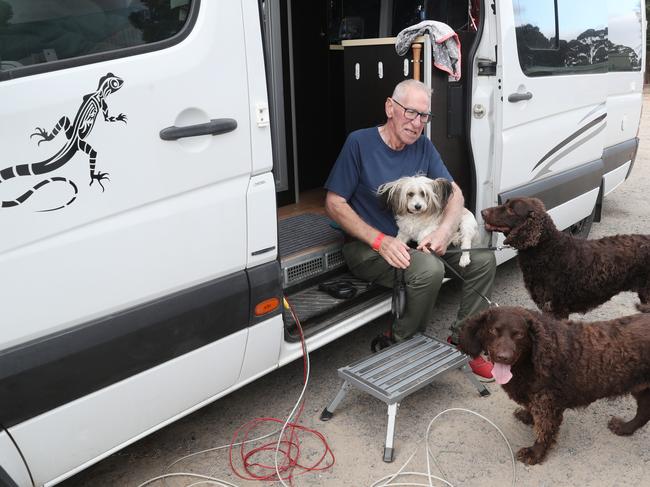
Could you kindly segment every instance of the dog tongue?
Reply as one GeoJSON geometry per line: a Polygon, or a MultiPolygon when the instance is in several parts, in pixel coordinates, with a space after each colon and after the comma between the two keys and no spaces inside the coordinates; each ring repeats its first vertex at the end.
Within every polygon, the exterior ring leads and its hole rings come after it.
{"type": "Polygon", "coordinates": [[[511,372],[511,366],[503,363],[494,362],[492,372],[492,374],[496,382],[501,385],[508,383],[512,378],[513,376],[511,372]]]}

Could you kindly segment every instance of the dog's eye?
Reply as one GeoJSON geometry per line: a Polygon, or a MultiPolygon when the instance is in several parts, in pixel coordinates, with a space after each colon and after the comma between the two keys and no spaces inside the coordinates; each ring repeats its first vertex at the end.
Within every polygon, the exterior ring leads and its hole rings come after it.
{"type": "Polygon", "coordinates": [[[520,339],[524,337],[524,334],[521,332],[515,332],[513,335],[514,338],[516,339],[520,339]]]}
{"type": "Polygon", "coordinates": [[[498,330],[494,328],[490,328],[489,333],[493,335],[498,336],[498,330]]]}
{"type": "Polygon", "coordinates": [[[407,195],[408,197],[412,197],[414,196],[414,192],[408,192],[407,195]]]}
{"type": "Polygon", "coordinates": [[[420,191],[420,196],[422,197],[426,196],[425,195],[424,191],[420,191]]]}

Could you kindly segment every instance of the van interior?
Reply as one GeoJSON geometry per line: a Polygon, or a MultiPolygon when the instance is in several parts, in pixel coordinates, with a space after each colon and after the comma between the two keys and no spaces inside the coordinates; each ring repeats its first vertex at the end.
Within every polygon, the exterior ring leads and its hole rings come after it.
{"type": "MultiPolygon", "coordinates": [[[[428,64],[433,92],[431,110],[434,116],[428,127],[429,135],[455,180],[463,190],[467,207],[474,211],[474,168],[467,131],[470,103],[472,50],[480,32],[481,14],[478,0],[321,0],[311,2],[259,0],[263,22],[271,115],[279,226],[279,249],[284,291],[301,323],[306,337],[310,336],[374,304],[391,298],[391,290],[354,278],[347,269],[342,254],[344,235],[325,214],[323,186],[348,133],[358,128],[381,125],[384,121],[384,102],[399,81],[417,76],[424,82],[425,60],[411,49],[405,56],[397,55],[394,45],[397,34],[404,28],[426,20],[436,20],[451,26],[461,41],[461,79],[450,82],[448,74],[428,64]]],[[[291,315],[287,311],[285,318],[286,340],[298,340],[299,336],[291,315]]],[[[424,43],[421,37],[412,46],[424,43]]]]}

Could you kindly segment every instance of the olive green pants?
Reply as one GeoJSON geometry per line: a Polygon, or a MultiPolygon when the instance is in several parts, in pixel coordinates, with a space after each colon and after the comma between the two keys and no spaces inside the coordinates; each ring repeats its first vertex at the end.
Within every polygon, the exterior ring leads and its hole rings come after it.
{"type": "MultiPolygon", "coordinates": [[[[410,264],[404,273],[406,285],[406,309],[403,317],[393,324],[394,337],[399,341],[408,338],[416,333],[425,331],[433,316],[434,307],[445,273],[445,267],[438,256],[410,249],[410,264]]],[[[458,267],[461,253],[448,253],[442,257],[448,263],[462,276],[465,281],[462,286],[460,305],[455,323],[450,325],[452,340],[457,343],[460,328],[466,318],[488,307],[488,303],[475,292],[472,288],[489,298],[492,292],[496,269],[496,262],[493,251],[480,251],[471,253],[471,263],[464,268],[458,267]]],[[[349,269],[356,277],[388,287],[392,287],[394,282],[394,269],[380,255],[364,243],[355,240],[346,244],[342,250],[349,269]]],[[[452,272],[448,277],[454,277],[452,272]]]]}

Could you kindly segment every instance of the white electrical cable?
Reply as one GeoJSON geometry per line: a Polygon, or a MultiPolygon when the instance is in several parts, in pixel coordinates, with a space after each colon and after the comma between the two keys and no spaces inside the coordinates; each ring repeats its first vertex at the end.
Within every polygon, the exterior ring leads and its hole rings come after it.
{"type": "Polygon", "coordinates": [[[516,463],[513,451],[509,442],[499,427],[490,420],[482,415],[472,410],[461,408],[451,408],[442,411],[438,414],[429,422],[424,438],[419,441],[418,444],[425,440],[426,446],[427,468],[427,473],[417,472],[403,472],[417,452],[417,447],[402,466],[396,473],[383,477],[373,483],[370,487],[377,487],[416,486],[433,487],[433,480],[440,481],[450,487],[454,486],[446,480],[436,476],[431,473],[431,466],[430,459],[432,459],[437,466],[441,470],[431,450],[429,443],[429,433],[434,422],[443,415],[450,412],[463,412],[475,415],[487,422],[497,430],[504,440],[509,449],[512,465],[512,486],[514,487],[516,483],[516,463]],[[408,476],[406,475],[424,477],[428,479],[428,483],[426,484],[407,482],[393,483],[391,482],[401,476],[408,476]]]}
{"type": "Polygon", "coordinates": [[[238,486],[229,482],[205,475],[198,474],[194,473],[184,472],[179,472],[175,473],[171,473],[162,475],[148,480],[138,486],[139,487],[143,487],[159,480],[174,477],[191,477],[201,479],[205,482],[200,482],[202,483],[209,482],[220,487],[238,487],[238,486]]]}
{"type": "Polygon", "coordinates": [[[278,479],[284,487],[289,487],[282,478],[279,470],[278,461],[278,456],[282,439],[286,428],[302,401],[309,382],[310,372],[310,361],[306,343],[300,323],[293,312],[293,308],[289,305],[289,310],[296,324],[300,328],[300,332],[302,339],[302,344],[304,348],[304,355],[306,363],[306,368],[305,381],[300,395],[292,410],[282,428],[276,445],[274,463],[278,479]]]}
{"type": "Polygon", "coordinates": [[[210,452],[215,451],[226,448],[238,446],[258,441],[267,438],[276,434],[281,431],[281,429],[277,429],[272,432],[256,438],[231,444],[222,445],[220,446],[207,449],[189,454],[182,457],[176,460],[167,466],[165,470],[167,471],[171,469],[176,464],[191,457],[210,452]]]}

